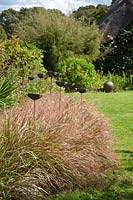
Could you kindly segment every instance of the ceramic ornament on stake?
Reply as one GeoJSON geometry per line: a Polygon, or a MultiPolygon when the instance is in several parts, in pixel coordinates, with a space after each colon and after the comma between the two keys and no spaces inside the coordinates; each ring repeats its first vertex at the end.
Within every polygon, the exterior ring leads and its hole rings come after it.
{"type": "Polygon", "coordinates": [[[38,73],[37,76],[41,79],[47,80],[46,79],[49,77],[47,75],[42,73],[38,73]]]}
{"type": "Polygon", "coordinates": [[[75,86],[75,83],[68,82],[64,82],[64,86],[67,91],[68,91],[69,95],[70,98],[70,93],[71,89],[75,86]]]}
{"type": "Polygon", "coordinates": [[[46,76],[42,73],[38,73],[37,76],[41,79],[42,79],[46,76]]]}
{"type": "Polygon", "coordinates": [[[46,75],[50,78],[50,95],[52,95],[52,81],[54,76],[54,72],[52,71],[47,71],[46,75]]]}
{"type": "Polygon", "coordinates": [[[75,90],[81,94],[81,105],[82,103],[82,94],[87,92],[87,89],[83,88],[75,88],[75,90]]]}
{"type": "Polygon", "coordinates": [[[54,77],[57,78],[58,81],[58,78],[62,75],[60,73],[56,72],[54,72],[54,77]]]}
{"type": "Polygon", "coordinates": [[[28,79],[31,81],[35,79],[33,76],[29,76],[28,79]]]}
{"type": "Polygon", "coordinates": [[[52,93],[52,81],[54,77],[58,79],[60,77],[60,73],[51,71],[47,71],[46,75],[50,78],[51,82],[50,83],[50,96],[52,93]]]}
{"type": "Polygon", "coordinates": [[[65,82],[61,81],[58,81],[57,79],[56,84],[60,87],[60,91],[59,104],[59,111],[61,107],[61,88],[65,86],[65,82]]]}
{"type": "Polygon", "coordinates": [[[40,99],[42,96],[43,95],[32,93],[28,93],[28,95],[27,96],[34,101],[33,112],[33,114],[34,124],[36,120],[36,100],[40,99]]]}

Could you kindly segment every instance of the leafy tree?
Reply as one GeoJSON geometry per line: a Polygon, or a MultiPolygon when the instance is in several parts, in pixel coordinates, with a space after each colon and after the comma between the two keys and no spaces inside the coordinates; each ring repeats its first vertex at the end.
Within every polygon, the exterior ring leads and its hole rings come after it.
{"type": "Polygon", "coordinates": [[[85,87],[90,88],[94,85],[95,75],[96,77],[96,72],[93,64],[87,62],[84,58],[69,57],[60,62],[56,68],[57,71],[61,72],[64,76],[63,76],[65,81],[72,82],[74,82],[76,85],[76,87],[85,87]]]}
{"type": "Polygon", "coordinates": [[[0,22],[2,25],[8,37],[11,37],[12,33],[13,35],[14,26],[17,22],[18,24],[19,18],[18,11],[16,11],[10,8],[11,9],[5,10],[1,13],[0,14],[0,22]]]}
{"type": "Polygon", "coordinates": [[[81,7],[77,10],[72,13],[72,16],[76,19],[82,21],[85,25],[89,25],[93,23],[93,22],[97,22],[95,23],[99,24],[100,20],[104,17],[107,12],[108,12],[109,8],[108,6],[99,4],[99,5],[96,6],[96,7],[92,5],[87,6],[83,7],[81,7]]]}
{"type": "Polygon", "coordinates": [[[29,75],[30,73],[34,73],[35,70],[41,70],[43,69],[42,60],[42,54],[41,50],[37,49],[34,45],[25,44],[19,41],[21,40],[17,39],[19,38],[13,37],[9,40],[7,40],[1,43],[0,46],[0,76],[7,76],[14,80],[19,79],[17,80],[23,81],[25,77],[29,75]]]}
{"type": "Polygon", "coordinates": [[[100,39],[100,34],[96,25],[93,23],[90,25],[85,27],[82,24],[71,17],[66,16],[60,11],[55,9],[49,10],[44,9],[46,8],[38,7],[28,9],[23,7],[20,11],[14,11],[12,8],[2,12],[0,16],[0,20],[7,33],[8,37],[11,37],[12,35],[16,35],[24,41],[36,44],[40,48],[43,50],[45,59],[44,60],[45,68],[54,70],[55,67],[58,62],[66,57],[73,55],[73,54],[78,55],[84,55],[90,62],[96,59],[99,53],[100,39]]]}
{"type": "Polygon", "coordinates": [[[0,41],[2,41],[8,38],[7,37],[7,36],[4,29],[3,28],[1,24],[0,27],[0,41]]]}
{"type": "Polygon", "coordinates": [[[105,73],[109,72],[107,71],[115,72],[119,74],[120,74],[124,71],[125,72],[133,73],[133,50],[132,46],[133,30],[133,26],[131,23],[128,27],[120,32],[115,39],[111,44],[110,47],[107,47],[107,53],[105,50],[104,52],[97,61],[96,64],[97,68],[102,68],[105,73]]]}
{"type": "Polygon", "coordinates": [[[100,39],[100,34],[99,34],[97,26],[94,24],[90,25],[92,26],[84,27],[80,22],[76,22],[73,18],[66,16],[64,16],[55,12],[46,11],[45,13],[37,13],[21,21],[16,27],[16,34],[24,41],[31,42],[35,43],[38,47],[44,50],[45,64],[46,69],[50,69],[54,70],[55,67],[58,62],[66,57],[73,54],[78,55],[85,55],[89,61],[91,61],[95,59],[99,53],[100,39]]]}
{"type": "Polygon", "coordinates": [[[46,9],[42,7],[34,7],[32,8],[21,8],[20,11],[17,11],[11,8],[0,13],[0,22],[4,28],[8,37],[10,38],[14,33],[14,31],[17,23],[18,24],[21,20],[25,20],[24,19],[29,17],[36,13],[45,13],[46,11],[46,9]]]}

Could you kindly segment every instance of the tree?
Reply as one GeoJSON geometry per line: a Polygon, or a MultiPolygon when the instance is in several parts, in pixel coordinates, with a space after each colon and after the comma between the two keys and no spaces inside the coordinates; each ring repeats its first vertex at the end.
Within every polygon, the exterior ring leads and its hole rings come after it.
{"type": "Polygon", "coordinates": [[[73,55],[73,54],[78,55],[84,55],[90,62],[96,59],[99,53],[100,39],[100,34],[97,26],[93,23],[87,26],[83,26],[81,22],[78,22],[74,19],[72,17],[66,16],[60,11],[55,9],[47,10],[41,7],[36,7],[32,8],[23,8],[19,11],[14,11],[12,8],[2,12],[0,16],[0,20],[2,24],[6,31],[9,38],[13,35],[17,35],[19,37],[24,41],[36,44],[40,48],[43,50],[45,59],[44,60],[45,68],[53,70],[58,62],[66,57],[73,55]]]}
{"type": "Polygon", "coordinates": [[[83,7],[81,7],[77,10],[72,13],[72,16],[76,19],[82,21],[85,25],[89,25],[95,22],[97,23],[95,24],[99,24],[100,20],[104,17],[107,12],[108,12],[109,8],[108,6],[99,4],[100,5],[96,5],[98,6],[96,7],[92,5],[87,6],[83,7]]]}
{"type": "Polygon", "coordinates": [[[132,46],[133,30],[133,26],[131,23],[126,29],[122,30],[121,31],[114,40],[114,41],[111,42],[110,47],[107,47],[108,50],[104,52],[104,54],[100,56],[100,57],[96,62],[97,69],[98,68],[102,68],[105,73],[106,73],[109,71],[111,71],[120,74],[124,71],[124,72],[133,73],[133,50],[132,46]]]}
{"type": "Polygon", "coordinates": [[[7,36],[5,31],[2,26],[1,24],[0,27],[0,41],[2,41],[8,38],[7,37],[7,36]]]}
{"type": "Polygon", "coordinates": [[[2,25],[8,37],[11,37],[12,33],[13,35],[14,25],[18,23],[19,20],[18,11],[16,11],[10,8],[11,9],[6,10],[1,13],[0,14],[0,22],[2,25]]]}
{"type": "Polygon", "coordinates": [[[27,77],[31,72],[32,74],[36,71],[39,71],[43,69],[44,69],[42,63],[42,54],[41,50],[38,49],[33,45],[28,44],[21,42],[18,38],[14,37],[13,37],[9,40],[7,40],[1,43],[0,46],[0,76],[8,77],[12,79],[12,80],[16,80],[22,82],[26,76],[27,77]]]}
{"type": "MultiPolygon", "coordinates": [[[[46,11],[46,9],[42,7],[34,7],[32,8],[21,8],[20,11],[17,11],[11,8],[0,13],[0,23],[1,23],[3,27],[6,32],[7,36],[10,38],[14,33],[15,28],[18,23],[26,18],[30,18],[33,15],[37,13],[45,13],[46,11]]],[[[54,10],[53,12],[58,12],[59,14],[59,11],[58,10],[54,10]]]]}
{"type": "Polygon", "coordinates": [[[59,14],[58,12],[52,12],[48,10],[43,13],[37,13],[25,19],[20,21],[17,25],[15,29],[18,36],[23,40],[31,43],[35,43],[39,48],[43,49],[45,58],[44,62],[46,69],[54,70],[55,66],[59,61],[64,59],[64,58],[74,54],[77,55],[84,55],[90,61],[95,60],[99,53],[100,39],[100,35],[97,26],[93,24],[87,27],[83,26],[80,22],[75,21],[73,18],[59,14]]]}

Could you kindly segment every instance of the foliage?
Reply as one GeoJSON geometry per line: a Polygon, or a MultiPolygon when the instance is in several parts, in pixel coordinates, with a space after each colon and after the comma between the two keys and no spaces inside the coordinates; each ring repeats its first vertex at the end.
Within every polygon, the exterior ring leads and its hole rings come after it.
{"type": "Polygon", "coordinates": [[[14,34],[14,30],[16,26],[16,24],[17,24],[22,20],[28,17],[29,17],[34,13],[45,12],[45,8],[39,7],[35,7],[31,8],[21,8],[20,11],[17,11],[11,8],[8,9],[1,12],[0,15],[0,21],[4,29],[5,30],[8,37],[9,38],[13,36],[14,34]]]}
{"type": "Polygon", "coordinates": [[[6,33],[1,24],[0,25],[0,42],[6,39],[7,39],[7,37],[6,33]]]}
{"type": "Polygon", "coordinates": [[[0,155],[1,159],[0,166],[0,196],[4,199],[15,199],[19,200],[21,199],[40,200],[46,197],[47,199],[49,195],[68,190],[69,191],[75,187],[80,188],[90,185],[100,185],[109,182],[108,178],[112,173],[117,164],[117,160],[112,148],[112,140],[108,126],[107,120],[93,108],[84,102],[83,101],[82,107],[78,101],[74,102],[70,101],[67,97],[62,97],[61,111],[59,111],[58,99],[59,95],[58,93],[51,96],[46,95],[39,100],[36,105],[36,124],[33,120],[33,114],[32,110],[33,104],[32,100],[27,101],[23,104],[19,105],[8,111],[8,117],[1,112],[0,119],[0,155]]]}
{"type": "Polygon", "coordinates": [[[74,54],[79,55],[83,55],[85,54],[87,58],[88,56],[89,61],[95,60],[99,53],[100,39],[100,37],[98,29],[96,25],[92,24],[91,26],[85,27],[82,26],[81,23],[77,22],[73,19],[67,16],[64,16],[52,11],[48,11],[37,13],[21,21],[17,25],[16,29],[16,34],[24,41],[30,42],[34,42],[38,47],[44,50],[44,56],[45,58],[44,63],[46,68],[52,70],[54,70],[55,66],[59,61],[64,59],[66,56],[74,54]],[[34,25],[33,23],[34,20],[34,25]]]}
{"type": "Polygon", "coordinates": [[[104,75],[105,74],[101,71],[97,71],[96,75],[94,79],[95,80],[93,86],[94,90],[96,88],[103,88],[103,85],[105,81],[109,80],[113,82],[114,84],[114,91],[116,91],[129,90],[133,88],[133,79],[132,75],[127,74],[123,72],[121,75],[115,74],[117,73],[112,73],[108,72],[108,74],[104,75]]]}
{"type": "Polygon", "coordinates": [[[96,6],[96,7],[93,5],[91,5],[83,7],[79,7],[78,10],[74,11],[73,11],[72,15],[76,20],[80,20],[81,21],[86,25],[88,26],[89,25],[95,22],[98,24],[99,24],[99,23],[104,16],[105,16],[109,9],[109,6],[99,4],[99,5],[96,6]]]}
{"type": "Polygon", "coordinates": [[[52,200],[101,200],[99,199],[108,200],[106,199],[110,200],[114,199],[131,200],[133,195],[132,188],[130,188],[130,189],[126,187],[126,188],[118,186],[113,186],[109,187],[104,190],[99,189],[99,190],[95,188],[91,188],[87,190],[83,191],[76,191],[69,194],[59,195],[55,196],[57,197],[52,198],[52,200]]]}
{"type": "Polygon", "coordinates": [[[9,38],[14,34],[18,36],[24,41],[36,44],[39,48],[43,49],[45,59],[44,62],[46,68],[50,70],[54,70],[55,65],[61,60],[65,58],[66,56],[74,54],[84,54],[88,57],[89,61],[95,60],[99,53],[100,41],[100,34],[97,26],[93,23],[85,27],[81,23],[76,21],[72,17],[66,16],[60,11],[55,9],[47,10],[41,7],[28,8],[30,9],[23,8],[18,11],[14,11],[13,9],[9,9],[2,12],[0,16],[0,20],[9,38]]]}
{"type": "Polygon", "coordinates": [[[1,76],[7,76],[13,80],[17,80],[17,81],[22,83],[23,85],[24,78],[28,76],[30,73],[33,74],[38,70],[43,69],[42,62],[42,52],[33,45],[28,44],[20,42],[20,40],[15,37],[13,37],[9,40],[7,40],[0,44],[0,64],[1,76]]]}
{"type": "MultiPolygon", "coordinates": [[[[20,11],[17,11],[11,8],[7,10],[2,11],[0,14],[0,23],[1,23],[3,27],[6,32],[6,33],[9,38],[13,35],[14,35],[15,27],[16,29],[16,24],[17,24],[22,20],[26,19],[27,18],[31,18],[34,14],[38,14],[40,13],[45,14],[46,10],[44,7],[34,7],[30,8],[21,8],[20,11]]],[[[59,10],[55,9],[49,9],[48,11],[52,13],[56,13],[58,15],[62,15],[63,17],[63,13],[59,10]]]]}
{"type": "Polygon", "coordinates": [[[14,86],[14,85],[11,80],[10,80],[6,78],[3,82],[0,87],[0,109],[3,108],[9,107],[10,106],[14,104],[15,103],[15,99],[14,98],[10,96],[11,92],[15,89],[14,86]]]}
{"type": "Polygon", "coordinates": [[[96,62],[97,69],[102,69],[107,75],[108,71],[113,72],[120,74],[124,71],[125,72],[133,73],[133,50],[132,45],[133,31],[133,27],[131,23],[127,28],[127,29],[122,30],[117,36],[111,44],[110,46],[104,49],[104,53],[100,55],[96,62]]]}
{"type": "Polygon", "coordinates": [[[13,32],[14,24],[16,24],[18,21],[18,11],[16,11],[10,8],[10,9],[2,11],[0,14],[0,22],[2,25],[8,37],[9,37],[11,36],[13,32]]]}
{"type": "Polygon", "coordinates": [[[88,63],[85,59],[81,58],[71,57],[69,57],[67,58],[61,62],[60,62],[56,68],[56,70],[62,73],[65,81],[72,82],[74,82],[76,85],[76,87],[83,87],[92,88],[93,84],[94,86],[94,81],[96,74],[94,67],[94,65],[90,63],[88,63]]]}

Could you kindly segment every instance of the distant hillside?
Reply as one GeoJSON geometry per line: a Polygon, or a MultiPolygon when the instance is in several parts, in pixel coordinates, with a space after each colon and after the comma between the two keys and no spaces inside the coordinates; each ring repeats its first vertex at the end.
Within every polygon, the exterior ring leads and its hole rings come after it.
{"type": "Polygon", "coordinates": [[[110,8],[108,12],[102,20],[99,26],[102,32],[102,39],[103,43],[105,43],[109,41],[108,35],[113,36],[111,37],[115,38],[117,34],[118,34],[121,29],[123,29],[129,24],[133,22],[133,0],[116,0],[110,8]]]}

